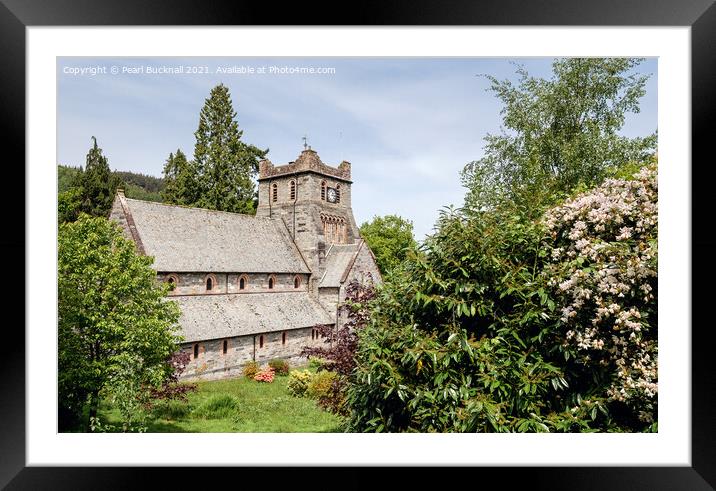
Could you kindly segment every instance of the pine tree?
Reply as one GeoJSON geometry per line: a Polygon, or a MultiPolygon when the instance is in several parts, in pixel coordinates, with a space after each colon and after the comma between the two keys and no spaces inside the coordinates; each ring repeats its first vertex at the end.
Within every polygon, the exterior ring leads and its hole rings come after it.
{"type": "Polygon", "coordinates": [[[181,149],[177,149],[176,154],[170,153],[163,170],[164,180],[165,184],[161,194],[163,201],[170,204],[193,204],[196,200],[196,177],[193,172],[194,168],[190,165],[181,149]]]}
{"type": "Polygon", "coordinates": [[[86,157],[86,165],[84,171],[78,178],[79,189],[81,187],[81,201],[80,210],[93,216],[107,216],[111,208],[116,189],[122,185],[121,179],[112,173],[109,167],[107,158],[102,154],[102,149],[98,147],[96,138],[92,135],[93,145],[86,157]]]}
{"type": "Polygon", "coordinates": [[[193,189],[198,191],[198,197],[187,204],[218,210],[254,214],[255,210],[255,201],[256,191],[253,179],[257,173],[259,160],[265,156],[268,150],[261,150],[253,145],[249,145],[241,141],[243,131],[239,130],[228,87],[221,84],[213,88],[201,111],[198,128],[195,133],[196,141],[193,160],[188,175],[195,175],[197,179],[193,189]]]}

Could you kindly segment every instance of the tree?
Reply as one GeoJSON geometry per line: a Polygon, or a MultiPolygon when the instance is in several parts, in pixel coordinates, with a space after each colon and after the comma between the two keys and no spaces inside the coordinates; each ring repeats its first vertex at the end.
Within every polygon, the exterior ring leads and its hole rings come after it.
{"type": "Polygon", "coordinates": [[[170,153],[163,169],[164,181],[164,188],[161,193],[162,198],[165,203],[174,204],[186,204],[194,202],[197,198],[192,194],[196,191],[192,186],[192,182],[196,179],[191,174],[192,171],[184,153],[180,149],[176,149],[176,154],[170,153]]]}
{"type": "MultiPolygon", "coordinates": [[[[59,223],[76,220],[83,207],[83,203],[92,202],[85,191],[84,184],[84,173],[83,168],[58,165],[58,213],[59,223]]],[[[110,177],[107,193],[113,197],[117,187],[123,187],[126,197],[150,201],[162,202],[160,194],[164,183],[163,179],[142,174],[125,171],[114,171],[110,177]]]]}
{"type": "Polygon", "coordinates": [[[516,86],[508,80],[499,80],[491,76],[485,76],[491,83],[489,89],[502,101],[503,129],[501,135],[487,135],[485,155],[482,159],[467,164],[462,173],[463,184],[468,188],[466,205],[480,209],[491,208],[499,201],[512,200],[532,209],[535,216],[539,215],[542,204],[553,204],[576,188],[586,189],[597,185],[610,173],[631,162],[643,162],[653,153],[656,143],[656,133],[643,138],[626,138],[618,134],[628,112],[639,112],[639,100],[645,93],[644,86],[649,76],[630,73],[642,60],[621,58],[572,58],[556,60],[553,64],[553,77],[549,80],[531,77],[523,67],[518,68],[519,81],[516,86]]]}
{"type": "Polygon", "coordinates": [[[78,185],[78,179],[82,171],[81,167],[75,167],[58,164],[57,168],[58,184],[58,194],[61,194],[78,185]]]}
{"type": "Polygon", "coordinates": [[[256,206],[256,191],[253,179],[257,173],[259,160],[265,156],[268,150],[261,150],[240,140],[243,132],[239,129],[228,88],[221,83],[212,89],[200,113],[199,126],[195,133],[196,140],[193,159],[189,174],[192,178],[191,188],[186,191],[198,190],[198,194],[183,200],[188,204],[210,209],[253,214],[256,206]]]}
{"type": "Polygon", "coordinates": [[[136,428],[138,414],[152,388],[159,389],[174,371],[171,358],[182,338],[177,334],[179,311],[177,304],[165,299],[166,287],[157,285],[155,271],[151,268],[152,258],[136,254],[133,242],[124,238],[118,225],[103,218],[82,214],[76,222],[60,224],[58,238],[58,368],[59,413],[61,429],[68,429],[87,410],[90,423],[96,417],[100,395],[104,394],[118,405],[123,416],[126,430],[136,428]]]}
{"type": "Polygon", "coordinates": [[[504,202],[489,210],[462,209],[443,212],[437,231],[388,278],[371,305],[370,320],[358,333],[355,374],[347,391],[351,429],[356,431],[497,432],[655,431],[657,412],[657,242],[657,190],[655,166],[641,170],[632,180],[606,180],[601,186],[549,209],[538,221],[526,216],[514,203],[504,202]]]}
{"type": "Polygon", "coordinates": [[[363,223],[360,228],[360,233],[362,237],[370,247],[374,254],[379,268],[382,273],[386,273],[404,260],[408,251],[416,247],[416,242],[413,236],[413,226],[412,222],[396,215],[388,215],[384,217],[375,216],[370,222],[363,223]]]}
{"type": "Polygon", "coordinates": [[[59,223],[75,221],[79,215],[82,202],[82,188],[76,187],[71,187],[58,195],[58,219],[59,223]]]}
{"type": "Polygon", "coordinates": [[[358,431],[480,432],[491,431],[544,431],[545,424],[540,414],[547,401],[546,392],[554,390],[550,384],[561,376],[559,369],[544,360],[542,351],[530,347],[541,346],[543,328],[549,323],[534,322],[551,312],[538,293],[546,288],[540,281],[538,265],[544,260],[539,246],[542,235],[540,228],[510,208],[495,212],[469,214],[462,210],[444,209],[435,232],[392,273],[375,300],[370,323],[359,334],[355,380],[348,391],[352,429],[358,431]]]}
{"type": "Polygon", "coordinates": [[[82,190],[80,211],[93,216],[107,216],[111,208],[117,188],[122,185],[121,179],[112,173],[109,167],[107,158],[102,154],[102,149],[98,147],[96,138],[92,136],[93,144],[86,157],[86,165],[78,180],[78,187],[82,190]]]}

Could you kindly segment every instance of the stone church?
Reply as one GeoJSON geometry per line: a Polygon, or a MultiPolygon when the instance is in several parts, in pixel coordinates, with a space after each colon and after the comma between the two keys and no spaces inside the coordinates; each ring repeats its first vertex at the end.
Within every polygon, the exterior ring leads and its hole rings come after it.
{"type": "Polygon", "coordinates": [[[117,192],[110,215],[135,243],[139,252],[153,257],[158,280],[171,283],[169,297],[178,303],[182,313],[179,321],[185,341],[182,348],[190,354],[191,361],[183,376],[188,379],[211,379],[240,374],[244,363],[253,359],[262,364],[276,358],[298,361],[302,347],[323,345],[315,327],[319,324],[342,324],[337,307],[345,298],[345,288],[352,280],[381,282],[380,275],[372,252],[360,236],[351,207],[351,164],[345,161],[336,167],[325,165],[310,146],[293,162],[275,167],[268,159],[260,162],[258,184],[259,203],[255,216],[156,203],[126,198],[121,190],[117,192]]]}

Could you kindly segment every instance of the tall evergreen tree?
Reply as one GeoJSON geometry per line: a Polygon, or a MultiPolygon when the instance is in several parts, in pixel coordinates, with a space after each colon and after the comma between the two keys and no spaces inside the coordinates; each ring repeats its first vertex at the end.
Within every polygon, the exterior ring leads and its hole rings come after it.
{"type": "Polygon", "coordinates": [[[81,199],[80,210],[93,216],[106,216],[110,211],[116,190],[122,183],[121,179],[110,171],[107,158],[98,146],[96,138],[92,135],[93,145],[86,157],[86,165],[84,170],[78,178],[78,186],[81,190],[81,199]]]}
{"type": "Polygon", "coordinates": [[[171,152],[163,168],[164,182],[164,188],[161,193],[162,198],[165,203],[176,204],[193,204],[196,200],[196,189],[193,185],[196,179],[192,172],[194,169],[190,165],[181,149],[177,149],[175,154],[171,152]]]}
{"type": "Polygon", "coordinates": [[[218,210],[254,214],[255,210],[255,200],[256,191],[253,179],[257,173],[259,160],[265,156],[268,150],[263,150],[240,141],[243,131],[239,130],[228,87],[220,84],[212,89],[200,113],[199,126],[195,133],[196,141],[193,160],[189,175],[194,175],[198,178],[193,188],[199,191],[199,197],[190,203],[200,207],[218,210]]]}

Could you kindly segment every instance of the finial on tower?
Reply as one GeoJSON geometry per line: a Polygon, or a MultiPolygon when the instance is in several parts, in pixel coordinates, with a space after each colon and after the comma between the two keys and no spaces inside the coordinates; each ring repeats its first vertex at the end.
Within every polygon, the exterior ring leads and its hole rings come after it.
{"type": "Polygon", "coordinates": [[[304,150],[308,149],[307,141],[307,137],[305,134],[302,138],[303,142],[304,150]]]}

